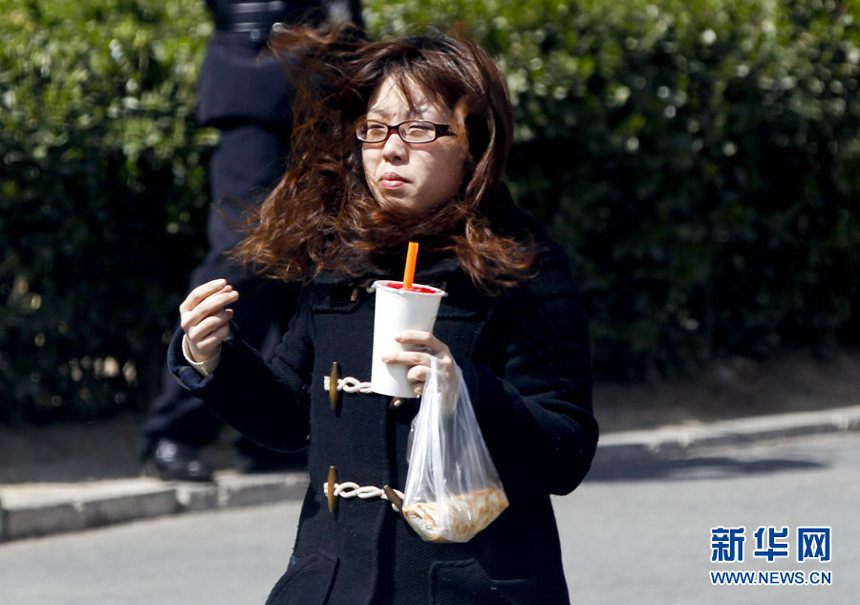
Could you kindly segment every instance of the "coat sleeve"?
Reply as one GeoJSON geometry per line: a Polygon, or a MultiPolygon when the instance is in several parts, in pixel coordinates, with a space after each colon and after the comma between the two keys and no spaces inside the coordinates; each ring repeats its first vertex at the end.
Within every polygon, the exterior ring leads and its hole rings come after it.
{"type": "Polygon", "coordinates": [[[307,314],[299,311],[291,322],[290,328],[277,349],[273,361],[268,365],[256,350],[243,341],[237,327],[233,325],[233,336],[223,342],[220,363],[211,375],[203,377],[187,363],[182,352],[182,330],[178,330],[171,342],[168,352],[168,365],[175,376],[192,394],[206,402],[219,417],[242,434],[268,448],[283,451],[295,451],[307,445],[309,430],[309,400],[308,387],[310,370],[309,366],[311,342],[305,331],[307,314]]]}
{"type": "Polygon", "coordinates": [[[592,411],[592,379],[589,337],[585,313],[564,253],[554,244],[548,243],[541,257],[542,266],[539,275],[516,290],[502,301],[487,327],[487,338],[503,343],[502,371],[476,363],[463,365],[462,370],[483,435],[504,483],[559,494],[569,493],[582,481],[590,468],[598,440],[598,427],[592,411]]]}

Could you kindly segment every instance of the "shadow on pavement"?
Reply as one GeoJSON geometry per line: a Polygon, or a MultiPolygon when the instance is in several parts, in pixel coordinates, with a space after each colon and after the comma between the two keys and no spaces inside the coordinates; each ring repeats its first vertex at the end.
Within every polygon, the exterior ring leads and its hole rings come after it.
{"type": "Polygon", "coordinates": [[[598,455],[585,482],[648,481],[652,480],[669,481],[681,481],[715,479],[785,472],[812,471],[826,468],[826,464],[810,460],[770,458],[766,459],[744,460],[728,456],[707,456],[683,459],[646,459],[634,461],[601,461],[598,455]]]}

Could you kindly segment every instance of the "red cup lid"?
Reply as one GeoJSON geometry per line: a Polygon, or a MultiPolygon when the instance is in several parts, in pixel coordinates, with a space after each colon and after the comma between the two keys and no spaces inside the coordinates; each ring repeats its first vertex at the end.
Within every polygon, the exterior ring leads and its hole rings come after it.
{"type": "MultiPolygon", "coordinates": [[[[416,284],[413,284],[412,288],[407,291],[428,294],[434,294],[440,292],[437,290],[429,287],[416,284]]],[[[403,289],[403,282],[383,282],[382,285],[392,289],[399,290],[403,289]]]]}

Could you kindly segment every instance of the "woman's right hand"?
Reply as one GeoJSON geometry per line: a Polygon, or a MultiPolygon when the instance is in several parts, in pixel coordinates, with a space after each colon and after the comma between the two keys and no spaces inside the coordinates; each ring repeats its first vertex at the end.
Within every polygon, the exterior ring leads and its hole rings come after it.
{"type": "Polygon", "coordinates": [[[230,334],[230,322],[234,314],[233,310],[225,307],[235,302],[240,296],[225,279],[217,279],[194,288],[180,305],[180,324],[185,333],[189,350],[195,362],[203,362],[213,357],[219,351],[221,344],[230,334]]]}

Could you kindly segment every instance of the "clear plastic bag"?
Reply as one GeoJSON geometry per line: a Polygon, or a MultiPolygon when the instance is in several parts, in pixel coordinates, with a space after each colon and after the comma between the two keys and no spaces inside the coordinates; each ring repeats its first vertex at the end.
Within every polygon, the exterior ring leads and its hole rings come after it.
{"type": "Polygon", "coordinates": [[[437,360],[433,357],[430,374],[422,395],[420,409],[412,424],[408,454],[409,466],[403,500],[403,513],[408,522],[424,540],[434,542],[466,542],[493,522],[508,505],[508,500],[482,435],[459,367],[457,367],[457,385],[446,384],[437,367],[437,360]]]}

